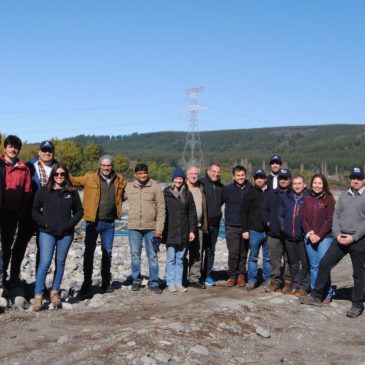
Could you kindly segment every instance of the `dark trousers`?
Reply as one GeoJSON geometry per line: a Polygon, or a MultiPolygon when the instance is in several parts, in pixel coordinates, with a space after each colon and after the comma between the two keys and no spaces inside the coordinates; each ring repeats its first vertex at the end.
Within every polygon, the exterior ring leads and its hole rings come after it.
{"type": "Polygon", "coordinates": [[[326,296],[328,289],[328,284],[330,281],[330,272],[345,255],[349,254],[352,262],[353,270],[354,288],[352,294],[352,302],[354,307],[363,308],[363,302],[365,278],[364,270],[365,256],[365,236],[361,240],[346,246],[339,244],[335,238],[321,261],[314,289],[313,288],[311,296],[321,299],[326,296]]]}
{"type": "Polygon", "coordinates": [[[285,240],[285,247],[287,252],[290,271],[293,279],[293,287],[296,289],[309,290],[309,283],[310,277],[308,260],[303,240],[297,241],[285,240]]]}
{"type": "Polygon", "coordinates": [[[206,252],[203,272],[205,278],[211,276],[211,273],[213,268],[215,257],[215,251],[216,243],[218,238],[219,230],[219,225],[217,226],[210,226],[212,225],[208,226],[208,233],[204,234],[203,241],[204,239],[204,246],[206,250],[206,252]]]}
{"type": "Polygon", "coordinates": [[[10,263],[10,277],[19,277],[20,274],[21,264],[24,257],[27,245],[35,231],[35,225],[30,214],[26,214],[20,218],[18,213],[8,212],[2,212],[0,221],[1,223],[1,239],[3,255],[3,281],[6,281],[7,273],[10,263]],[[17,230],[17,235],[15,236],[17,230]]]}
{"type": "Polygon", "coordinates": [[[225,233],[228,252],[228,271],[229,277],[233,278],[237,278],[237,275],[244,274],[246,266],[247,261],[248,245],[248,240],[244,240],[242,237],[242,228],[233,226],[225,226],[225,233]]]}
{"type": "MultiPolygon", "coordinates": [[[[194,241],[188,243],[185,253],[184,263],[185,269],[184,271],[187,273],[188,279],[190,283],[195,283],[203,280],[202,276],[204,251],[203,240],[203,229],[199,228],[195,230],[195,237],[194,241]]],[[[185,272],[184,275],[185,278],[185,272]]]]}
{"type": "Polygon", "coordinates": [[[282,274],[282,258],[284,258],[284,280],[292,282],[292,277],[288,263],[287,254],[285,247],[285,239],[282,237],[273,237],[269,236],[268,241],[270,254],[271,268],[271,279],[278,283],[279,285],[283,285],[282,274]]]}

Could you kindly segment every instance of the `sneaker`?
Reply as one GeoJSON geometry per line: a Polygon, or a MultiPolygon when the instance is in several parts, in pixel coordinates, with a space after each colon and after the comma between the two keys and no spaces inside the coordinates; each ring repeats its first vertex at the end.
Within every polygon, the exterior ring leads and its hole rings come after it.
{"type": "Polygon", "coordinates": [[[332,298],[326,297],[322,302],[323,305],[329,306],[331,304],[332,300],[332,298]]]}
{"type": "Polygon", "coordinates": [[[103,284],[102,285],[102,289],[103,293],[110,293],[114,292],[115,289],[114,288],[112,284],[105,283],[103,284]]]}
{"type": "Polygon", "coordinates": [[[347,311],[346,315],[351,318],[355,318],[361,315],[363,311],[364,308],[362,307],[356,307],[352,305],[352,307],[347,311]]]}
{"type": "Polygon", "coordinates": [[[210,286],[216,286],[216,281],[211,277],[209,276],[206,278],[205,285],[210,286]]]}
{"type": "Polygon", "coordinates": [[[168,288],[169,292],[174,293],[178,292],[177,291],[177,289],[175,285],[173,284],[169,285],[168,284],[168,288]]]}
{"type": "Polygon", "coordinates": [[[320,299],[310,296],[307,296],[303,297],[299,297],[298,299],[300,304],[310,305],[320,307],[322,306],[322,301],[320,299]]]}
{"type": "Polygon", "coordinates": [[[151,291],[155,294],[162,294],[162,291],[160,287],[158,286],[152,286],[154,287],[149,287],[150,292],[151,291]]]}
{"type": "Polygon", "coordinates": [[[187,288],[180,284],[178,284],[174,287],[176,287],[177,292],[187,292],[188,290],[187,288]]]}
{"type": "Polygon", "coordinates": [[[131,290],[134,291],[139,291],[141,288],[141,284],[137,283],[133,283],[132,286],[131,290]]]}
{"type": "Polygon", "coordinates": [[[206,288],[205,284],[204,284],[199,281],[195,282],[191,282],[189,285],[192,287],[199,289],[206,289],[206,288]]]}
{"type": "Polygon", "coordinates": [[[245,288],[246,290],[250,291],[254,289],[255,287],[255,285],[256,283],[252,281],[248,282],[245,288]]]}
{"type": "Polygon", "coordinates": [[[280,286],[278,282],[274,280],[271,280],[271,281],[268,287],[265,287],[265,292],[268,293],[275,292],[280,290],[280,286]]]}

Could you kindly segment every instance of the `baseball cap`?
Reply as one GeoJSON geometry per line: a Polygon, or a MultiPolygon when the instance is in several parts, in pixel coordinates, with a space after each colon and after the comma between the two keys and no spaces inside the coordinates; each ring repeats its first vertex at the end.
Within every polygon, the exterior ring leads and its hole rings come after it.
{"type": "Polygon", "coordinates": [[[290,178],[292,177],[291,173],[289,169],[281,169],[278,175],[278,179],[282,178],[280,177],[286,178],[290,178]]]}
{"type": "Polygon", "coordinates": [[[274,164],[272,163],[277,162],[280,164],[282,164],[282,160],[280,156],[278,155],[273,155],[270,159],[270,164],[274,164]]]}
{"type": "Polygon", "coordinates": [[[350,178],[357,177],[357,178],[364,179],[364,172],[362,168],[358,167],[353,167],[350,172],[350,178]]]}
{"type": "Polygon", "coordinates": [[[48,149],[55,150],[55,148],[54,144],[50,141],[46,140],[46,141],[41,142],[39,149],[41,150],[44,149],[48,149]]]}
{"type": "Polygon", "coordinates": [[[266,174],[264,170],[261,168],[260,168],[256,170],[253,175],[254,179],[258,177],[262,177],[266,178],[266,174]]]}

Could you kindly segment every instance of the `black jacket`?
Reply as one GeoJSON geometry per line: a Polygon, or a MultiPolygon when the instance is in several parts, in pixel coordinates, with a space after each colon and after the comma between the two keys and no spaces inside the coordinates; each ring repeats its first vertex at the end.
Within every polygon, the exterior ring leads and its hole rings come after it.
{"type": "Polygon", "coordinates": [[[222,195],[223,203],[225,203],[225,225],[230,226],[241,227],[242,225],[240,213],[241,205],[245,195],[248,190],[252,188],[252,184],[248,180],[242,189],[233,182],[225,186],[223,189],[222,195]]]}
{"type": "Polygon", "coordinates": [[[32,215],[33,219],[39,227],[40,231],[59,236],[68,235],[73,235],[75,225],[80,221],[83,215],[83,210],[80,198],[77,191],[70,192],[64,189],[56,190],[48,190],[42,187],[37,190],[37,191],[34,197],[32,215]]]}
{"type": "Polygon", "coordinates": [[[265,226],[263,223],[261,216],[261,211],[262,207],[265,197],[266,192],[260,188],[254,187],[247,192],[241,206],[241,216],[243,232],[247,232],[250,230],[254,230],[260,232],[265,232],[265,226]]]}
{"type": "Polygon", "coordinates": [[[0,158],[0,210],[2,206],[5,194],[5,175],[6,171],[4,162],[0,158]]]}
{"type": "Polygon", "coordinates": [[[176,199],[169,186],[165,188],[163,192],[165,201],[166,211],[165,225],[163,233],[163,242],[167,244],[184,245],[188,243],[189,236],[189,232],[194,232],[197,227],[197,219],[196,210],[193,198],[193,196],[185,184],[181,191],[180,197],[176,199]]]}
{"type": "Polygon", "coordinates": [[[279,189],[275,189],[273,190],[269,190],[266,195],[262,206],[261,215],[263,221],[268,230],[268,235],[274,237],[279,237],[283,235],[281,231],[280,226],[278,219],[279,210],[281,209],[283,196],[292,190],[283,191],[279,189]]]}
{"type": "Polygon", "coordinates": [[[222,191],[224,186],[219,180],[216,182],[211,181],[211,180],[208,175],[200,180],[203,185],[207,205],[208,225],[219,226],[220,221],[222,217],[222,191]]]}
{"type": "Polygon", "coordinates": [[[273,183],[274,177],[271,173],[267,175],[267,179],[266,183],[268,188],[268,190],[272,190],[274,189],[273,187],[273,183]]]}

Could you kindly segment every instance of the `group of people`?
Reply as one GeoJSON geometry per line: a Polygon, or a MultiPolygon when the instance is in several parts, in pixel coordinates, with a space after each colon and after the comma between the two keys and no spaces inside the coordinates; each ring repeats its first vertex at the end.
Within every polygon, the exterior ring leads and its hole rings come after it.
{"type": "Polygon", "coordinates": [[[7,287],[21,285],[21,264],[30,238],[35,234],[37,246],[36,279],[33,310],[40,312],[46,289],[46,277],[55,252],[55,272],[49,294],[53,308],[61,308],[60,291],[67,255],[73,239],[74,229],[83,216],[85,223],[85,248],[83,266],[84,279],[80,292],[82,299],[91,296],[94,256],[98,235],[101,240],[102,259],[101,272],[101,286],[104,293],[113,292],[111,271],[115,221],[122,218],[122,202],[128,200],[128,231],[131,259],[131,282],[133,291],[139,291],[142,283],[141,268],[142,247],[145,247],[149,270],[149,290],[161,295],[158,255],[160,244],[166,244],[166,265],[165,278],[168,291],[175,293],[187,291],[188,286],[200,289],[216,285],[213,269],[217,241],[224,207],[225,234],[228,252],[228,274],[227,287],[242,287],[249,291],[262,284],[266,292],[279,291],[299,297],[299,303],[318,306],[329,304],[333,295],[330,274],[332,268],[349,252],[354,272],[354,286],[351,309],[346,313],[350,317],[358,317],[363,311],[365,247],[365,210],[364,173],[362,168],[354,167],[350,173],[350,188],[341,195],[336,205],[325,176],[315,173],[307,190],[303,175],[292,176],[290,170],[283,168],[281,156],[271,156],[269,175],[261,168],[254,171],[252,183],[248,181],[246,168],[238,164],[232,170],[232,182],[224,186],[220,180],[221,166],[215,162],[209,166],[205,177],[200,178],[200,166],[191,165],[184,169],[177,167],[172,174],[171,183],[163,191],[158,183],[149,177],[148,166],[140,162],[135,167],[135,180],[127,183],[121,174],[116,173],[113,168],[113,158],[108,155],[100,156],[98,170],[81,176],[70,176],[66,166],[55,160],[55,147],[50,140],[40,143],[38,155],[25,164],[17,158],[23,144],[17,136],[8,135],[3,142],[4,152],[0,159],[0,226],[1,230],[0,285],[7,287]],[[262,279],[259,275],[258,263],[260,248],[262,249],[262,279]],[[83,204],[80,198],[77,188],[83,188],[83,204]]]}

